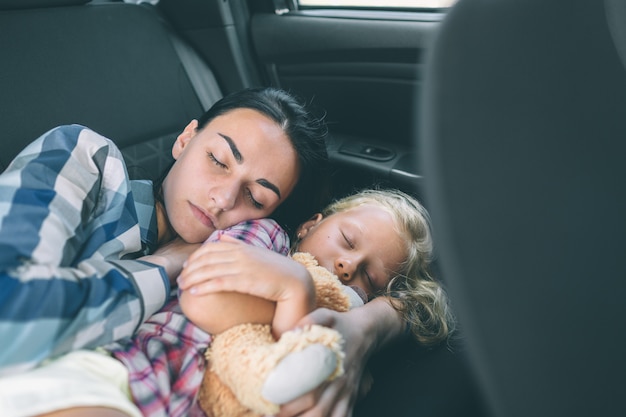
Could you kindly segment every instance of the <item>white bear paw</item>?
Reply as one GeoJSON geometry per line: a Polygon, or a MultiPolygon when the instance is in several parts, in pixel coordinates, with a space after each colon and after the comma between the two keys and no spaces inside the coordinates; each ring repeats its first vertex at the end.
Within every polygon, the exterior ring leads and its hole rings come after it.
{"type": "Polygon", "coordinates": [[[326,346],[319,344],[313,344],[300,351],[285,356],[269,374],[262,388],[262,396],[267,400],[275,404],[285,404],[313,390],[332,375],[337,365],[337,358],[335,353],[326,346]]]}

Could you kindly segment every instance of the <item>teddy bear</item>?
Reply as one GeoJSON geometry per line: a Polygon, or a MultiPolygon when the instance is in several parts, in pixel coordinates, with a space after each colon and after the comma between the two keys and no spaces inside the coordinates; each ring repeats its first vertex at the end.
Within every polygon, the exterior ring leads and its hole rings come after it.
{"type": "MultiPolygon", "coordinates": [[[[326,380],[331,380],[343,374],[342,337],[336,330],[317,325],[285,332],[277,342],[274,338],[269,325],[243,324],[231,328],[215,336],[206,354],[208,363],[198,395],[199,405],[208,417],[254,417],[277,414],[279,406],[313,389],[326,380]]],[[[316,292],[316,306],[343,312],[364,304],[363,296],[350,287],[343,285],[335,275],[319,265],[313,256],[307,253],[294,253],[293,259],[303,264],[312,276],[316,292]]]]}

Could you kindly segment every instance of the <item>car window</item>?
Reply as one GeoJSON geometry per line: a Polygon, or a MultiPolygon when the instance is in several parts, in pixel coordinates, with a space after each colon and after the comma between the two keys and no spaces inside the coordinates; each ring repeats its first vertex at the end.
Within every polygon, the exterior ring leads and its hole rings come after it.
{"type": "Polygon", "coordinates": [[[428,8],[432,9],[447,8],[453,5],[458,0],[299,0],[299,5],[306,7],[364,7],[389,8],[428,8]]]}

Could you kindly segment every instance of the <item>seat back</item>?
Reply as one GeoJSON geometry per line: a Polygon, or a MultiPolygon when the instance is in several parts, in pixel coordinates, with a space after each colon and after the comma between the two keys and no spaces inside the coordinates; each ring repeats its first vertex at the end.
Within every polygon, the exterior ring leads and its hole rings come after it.
{"type": "Polygon", "coordinates": [[[495,416],[626,416],[626,356],[624,352],[626,327],[626,151],[626,70],[620,56],[620,31],[610,27],[609,21],[626,22],[625,14],[616,19],[612,13],[626,10],[616,2],[593,0],[546,1],[542,0],[460,0],[445,19],[429,56],[421,101],[420,162],[424,168],[427,200],[440,253],[441,266],[467,340],[474,368],[495,416]]]}
{"type": "Polygon", "coordinates": [[[171,146],[176,135],[191,120],[197,117],[220,96],[220,91],[210,70],[161,18],[155,8],[147,4],[138,5],[119,2],[88,2],[84,0],[0,0],[0,110],[0,171],[4,169],[15,155],[28,143],[52,127],[63,124],[76,123],[85,125],[114,140],[123,151],[130,171],[136,171],[135,176],[155,178],[171,160],[171,146]]]}

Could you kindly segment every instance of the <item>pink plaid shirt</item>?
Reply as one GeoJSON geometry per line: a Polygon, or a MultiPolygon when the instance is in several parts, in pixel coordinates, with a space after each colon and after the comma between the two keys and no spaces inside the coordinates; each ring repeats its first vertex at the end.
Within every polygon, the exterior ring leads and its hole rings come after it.
{"type": "MultiPolygon", "coordinates": [[[[145,417],[179,417],[203,415],[195,399],[202,380],[205,367],[204,352],[211,342],[211,336],[197,327],[184,316],[180,307],[176,296],[165,307],[142,324],[133,337],[107,346],[108,350],[128,368],[130,389],[134,401],[145,417]]],[[[253,245],[264,247],[286,255],[289,248],[289,240],[287,234],[275,221],[268,219],[261,219],[241,223],[229,229],[214,232],[206,242],[216,242],[222,235],[227,234],[253,245]]]]}

